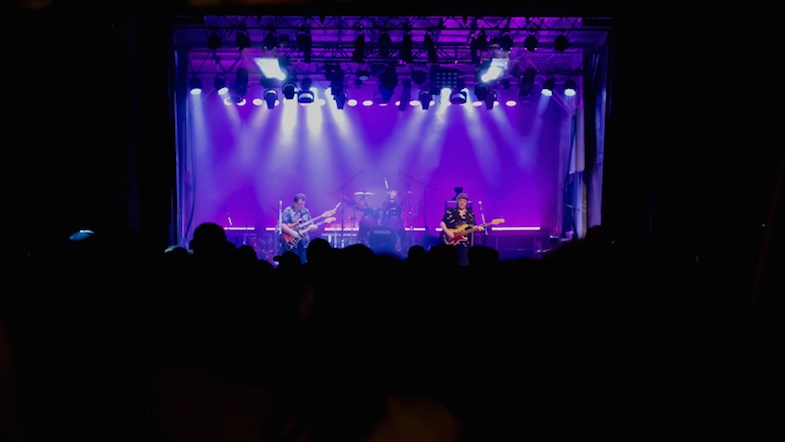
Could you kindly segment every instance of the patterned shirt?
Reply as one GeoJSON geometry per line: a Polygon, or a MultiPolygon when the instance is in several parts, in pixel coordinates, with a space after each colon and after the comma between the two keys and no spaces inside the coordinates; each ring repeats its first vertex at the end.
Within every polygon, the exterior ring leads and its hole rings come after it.
{"type": "MultiPolygon", "coordinates": [[[[295,211],[292,206],[287,206],[282,213],[282,223],[289,225],[294,230],[299,232],[298,227],[302,226],[306,227],[310,224],[308,223],[312,218],[308,209],[303,207],[299,213],[295,211]],[[300,220],[298,224],[293,224],[300,220]]],[[[300,241],[304,247],[308,246],[310,239],[308,233],[302,230],[301,235],[303,237],[300,241]]]]}
{"type": "MultiPolygon", "coordinates": [[[[461,216],[458,207],[455,208],[447,209],[444,214],[442,220],[449,229],[454,229],[462,225],[475,226],[476,224],[474,213],[468,210],[465,212],[464,216],[461,216]]],[[[473,241],[473,234],[470,234],[467,241],[462,241],[456,244],[460,246],[469,247],[473,241]]]]}

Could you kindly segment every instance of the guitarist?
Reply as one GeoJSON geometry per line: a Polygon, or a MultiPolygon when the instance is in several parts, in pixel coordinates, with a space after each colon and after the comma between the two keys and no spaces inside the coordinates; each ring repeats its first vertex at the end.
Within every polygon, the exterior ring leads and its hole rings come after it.
{"type": "Polygon", "coordinates": [[[306,256],[305,252],[310,240],[307,227],[310,223],[312,219],[310,212],[305,206],[306,200],[305,194],[301,193],[297,193],[293,199],[293,204],[285,208],[282,213],[281,223],[281,228],[284,233],[300,240],[293,248],[289,246],[282,236],[281,241],[281,254],[286,251],[292,251],[300,257],[301,264],[306,262],[306,256]]]}
{"type": "MultiPolygon", "coordinates": [[[[469,198],[466,193],[461,192],[456,196],[457,206],[446,210],[440,224],[443,234],[448,240],[452,240],[455,235],[449,230],[464,225],[468,228],[476,226],[478,230],[483,230],[483,225],[478,226],[473,212],[467,207],[469,198]]],[[[466,241],[461,241],[455,244],[458,252],[459,260],[459,265],[468,265],[468,250],[474,243],[474,233],[469,233],[466,241]]]]}

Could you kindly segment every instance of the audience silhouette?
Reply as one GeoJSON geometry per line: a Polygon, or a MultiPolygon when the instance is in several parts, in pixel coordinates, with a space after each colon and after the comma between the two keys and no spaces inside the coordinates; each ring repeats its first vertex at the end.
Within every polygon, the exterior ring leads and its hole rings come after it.
{"type": "MultiPolygon", "coordinates": [[[[64,295],[39,305],[12,298],[4,300],[0,325],[3,360],[13,360],[15,392],[1,409],[2,440],[50,440],[54,434],[91,439],[198,441],[237,440],[332,440],[353,441],[412,440],[479,441],[516,438],[541,433],[560,436],[625,433],[624,427],[674,429],[684,421],[656,405],[665,399],[672,413],[686,413],[695,405],[736,417],[732,399],[742,398],[743,370],[734,371],[729,363],[742,354],[754,363],[769,363],[748,345],[756,335],[731,305],[701,292],[704,281],[700,267],[657,250],[656,240],[620,246],[603,226],[591,228],[585,238],[568,242],[540,257],[504,261],[493,247],[475,246],[469,250],[469,266],[460,266],[453,246],[442,244],[410,246],[405,259],[380,255],[361,243],[338,250],[319,237],[309,243],[306,264],[290,251],[274,258],[276,266],[258,259],[252,247],[232,245],[219,225],[206,222],[195,228],[189,251],[176,245],[156,256],[137,256],[134,264],[114,262],[111,285],[70,278],[57,272],[59,262],[30,262],[5,275],[4,281],[42,289],[42,278],[56,276],[64,295]],[[684,388],[700,396],[683,403],[684,388]],[[722,393],[711,389],[722,376],[722,393]]],[[[82,244],[70,253],[84,262],[98,262],[107,249],[82,244]]]]}

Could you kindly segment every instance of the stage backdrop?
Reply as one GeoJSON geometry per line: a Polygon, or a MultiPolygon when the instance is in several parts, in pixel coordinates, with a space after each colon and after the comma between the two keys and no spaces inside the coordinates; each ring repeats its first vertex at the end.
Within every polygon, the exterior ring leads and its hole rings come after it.
{"type": "Polygon", "coordinates": [[[188,96],[184,108],[186,113],[184,133],[180,135],[178,204],[180,239],[186,245],[198,223],[210,221],[226,226],[264,228],[276,226],[280,201],[284,208],[298,191],[307,194],[307,205],[315,216],[342,203],[332,227],[356,227],[364,213],[358,209],[363,206],[380,209],[390,188],[398,191],[406,226],[427,227],[435,234],[447,201],[454,198],[456,186],[468,193],[478,220],[483,213],[487,221],[504,217],[504,227],[539,227],[544,234],[560,234],[562,193],[570,152],[571,114],[576,106],[569,97],[537,97],[533,102],[507,107],[504,96],[492,110],[482,106],[441,104],[439,96],[428,110],[411,106],[347,105],[339,111],[330,97],[324,103],[298,104],[295,100],[283,101],[273,109],[248,103],[244,106],[226,105],[217,93],[188,96]]]}

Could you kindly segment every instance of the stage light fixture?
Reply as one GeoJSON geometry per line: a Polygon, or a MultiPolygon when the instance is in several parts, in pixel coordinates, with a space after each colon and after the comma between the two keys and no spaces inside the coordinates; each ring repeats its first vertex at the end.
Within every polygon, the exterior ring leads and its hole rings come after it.
{"type": "Polygon", "coordinates": [[[285,84],[282,87],[282,92],[284,96],[285,99],[289,100],[293,99],[296,93],[296,87],[294,83],[290,82],[285,84]]]}
{"type": "Polygon", "coordinates": [[[264,93],[264,99],[266,103],[268,109],[272,109],[275,107],[275,103],[278,98],[278,96],[277,92],[273,89],[267,89],[264,93]]]}
{"type": "Polygon", "coordinates": [[[488,85],[482,83],[478,83],[475,87],[474,89],[474,93],[477,99],[477,100],[481,101],[485,99],[489,93],[490,89],[488,85]]]}
{"type": "Polygon", "coordinates": [[[504,51],[509,52],[512,48],[514,42],[513,41],[512,37],[508,34],[504,34],[499,40],[499,48],[504,51]]]}
{"type": "Polygon", "coordinates": [[[202,90],[202,82],[198,78],[194,77],[189,80],[189,86],[190,94],[193,95],[197,95],[201,94],[202,90]]]}
{"type": "Polygon", "coordinates": [[[352,57],[352,61],[356,63],[362,63],[364,59],[365,55],[365,38],[364,34],[359,34],[356,38],[354,45],[354,49],[352,57]]]}
{"type": "Polygon", "coordinates": [[[298,102],[303,104],[312,103],[315,99],[314,93],[311,89],[312,80],[310,78],[306,78],[300,81],[300,88],[297,93],[298,97],[298,102]]]}
{"type": "Polygon", "coordinates": [[[343,110],[348,97],[348,95],[346,91],[342,91],[339,93],[334,93],[333,96],[335,100],[337,109],[341,110],[342,108],[343,110]]]}
{"type": "Polygon", "coordinates": [[[274,33],[270,32],[265,36],[265,37],[263,41],[263,47],[267,50],[271,50],[275,49],[278,45],[278,40],[274,33]]]}
{"type": "Polygon", "coordinates": [[[279,59],[276,57],[255,57],[254,61],[260,69],[263,75],[263,76],[280,80],[284,80],[286,78],[286,74],[282,68],[279,59]]]}
{"type": "Polygon", "coordinates": [[[330,86],[331,92],[334,96],[344,90],[344,71],[340,66],[336,65],[330,66],[325,66],[325,78],[330,81],[330,86]]]}
{"type": "Polygon", "coordinates": [[[208,38],[207,43],[208,47],[211,51],[215,51],[221,47],[222,45],[222,39],[217,33],[213,32],[208,36],[208,38]]]}
{"type": "Polygon", "coordinates": [[[412,35],[408,33],[404,35],[401,45],[400,54],[400,59],[406,63],[413,63],[413,57],[412,50],[413,46],[412,39],[412,35]]]}
{"type": "Polygon", "coordinates": [[[225,77],[219,76],[214,78],[214,87],[217,92],[221,95],[227,94],[228,90],[228,89],[226,85],[226,81],[225,77]]]}
{"type": "Polygon", "coordinates": [[[302,51],[303,55],[303,61],[308,64],[311,60],[312,50],[312,39],[311,35],[303,33],[298,33],[296,36],[296,44],[298,48],[302,51]]]}
{"type": "Polygon", "coordinates": [[[368,80],[370,76],[370,72],[366,69],[359,69],[357,72],[357,77],[360,81],[364,82],[368,80]]]}
{"type": "Polygon", "coordinates": [[[576,95],[576,90],[577,88],[575,80],[574,80],[570,78],[565,81],[564,88],[564,95],[567,96],[572,96],[576,95]]]}
{"type": "Polygon", "coordinates": [[[429,91],[425,90],[421,90],[418,95],[418,98],[421,104],[423,110],[428,110],[432,96],[429,91]]]}
{"type": "Polygon", "coordinates": [[[491,110],[494,106],[496,101],[497,101],[497,95],[495,91],[489,91],[484,100],[487,109],[491,110]]]}
{"type": "Polygon", "coordinates": [[[567,38],[564,34],[560,34],[560,35],[556,37],[554,44],[555,49],[559,52],[564,52],[567,50],[569,43],[567,38]]]}
{"type": "Polygon", "coordinates": [[[466,103],[467,99],[467,94],[465,89],[456,90],[453,90],[450,96],[450,103],[456,105],[461,105],[466,103]]]}
{"type": "Polygon", "coordinates": [[[551,78],[549,79],[548,79],[544,82],[543,87],[541,91],[541,94],[545,96],[552,96],[555,85],[555,80],[551,78]]]}
{"type": "Polygon", "coordinates": [[[527,51],[532,52],[533,52],[537,49],[538,45],[538,41],[536,37],[532,34],[529,34],[524,41],[524,47],[527,51]]]}
{"type": "Polygon", "coordinates": [[[250,47],[250,39],[248,33],[244,31],[237,31],[236,38],[236,43],[238,50],[242,51],[243,50],[250,47]]]}
{"type": "Polygon", "coordinates": [[[398,84],[398,77],[394,66],[390,65],[385,68],[385,69],[380,76],[379,90],[381,94],[384,101],[389,102],[391,98],[395,88],[398,84]]]}
{"type": "Polygon", "coordinates": [[[460,74],[459,70],[452,68],[442,68],[438,66],[433,66],[431,69],[431,83],[436,90],[440,90],[443,88],[453,89],[458,87],[460,74]]]}
{"type": "Polygon", "coordinates": [[[481,81],[485,82],[489,82],[497,79],[502,76],[506,69],[508,65],[509,61],[507,58],[492,58],[489,67],[482,73],[480,77],[481,81]]]}
{"type": "Polygon", "coordinates": [[[233,94],[229,96],[224,100],[225,104],[235,104],[239,106],[243,106],[246,104],[246,100],[244,96],[239,95],[235,94],[233,94]]]}

